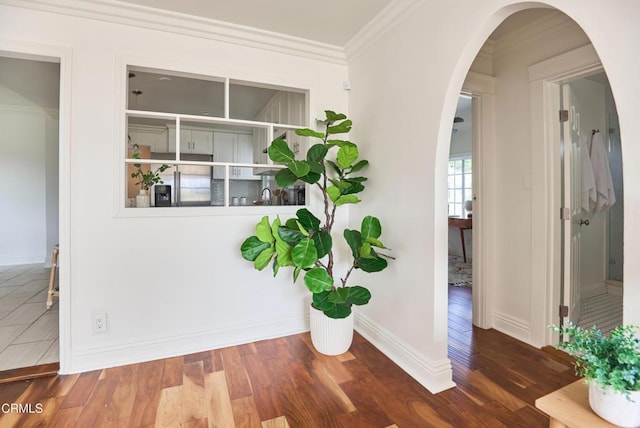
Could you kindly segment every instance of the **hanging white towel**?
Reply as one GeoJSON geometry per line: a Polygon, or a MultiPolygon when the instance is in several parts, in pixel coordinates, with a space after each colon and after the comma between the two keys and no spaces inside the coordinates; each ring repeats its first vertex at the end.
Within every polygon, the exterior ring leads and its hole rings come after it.
{"type": "Polygon", "coordinates": [[[616,200],[612,179],[609,166],[607,152],[600,132],[596,132],[592,137],[591,148],[591,160],[597,193],[597,201],[595,211],[604,211],[613,206],[616,200]]]}
{"type": "Polygon", "coordinates": [[[586,136],[584,134],[579,137],[580,163],[581,185],[581,206],[584,211],[588,213],[591,213],[597,202],[597,193],[592,164],[589,155],[589,149],[586,136]]]}

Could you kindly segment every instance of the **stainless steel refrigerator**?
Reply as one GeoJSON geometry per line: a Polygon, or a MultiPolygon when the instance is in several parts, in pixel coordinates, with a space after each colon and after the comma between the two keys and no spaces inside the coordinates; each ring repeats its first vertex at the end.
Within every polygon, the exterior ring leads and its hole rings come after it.
{"type": "MultiPolygon", "coordinates": [[[[183,206],[211,206],[212,167],[205,165],[178,165],[170,168],[165,171],[160,175],[165,184],[171,186],[171,196],[172,206],[178,207],[183,206]]],[[[213,158],[211,155],[191,154],[181,154],[181,160],[186,161],[211,162],[213,158]]],[[[167,160],[172,157],[169,153],[151,153],[151,159],[167,160]]],[[[160,166],[162,163],[151,165],[154,169],[160,166]]]]}

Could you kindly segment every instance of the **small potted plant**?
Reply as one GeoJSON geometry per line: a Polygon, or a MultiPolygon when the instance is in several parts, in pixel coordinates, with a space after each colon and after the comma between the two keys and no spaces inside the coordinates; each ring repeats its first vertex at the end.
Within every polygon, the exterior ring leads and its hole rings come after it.
{"type": "Polygon", "coordinates": [[[335,135],[349,132],[353,123],[343,114],[326,110],[325,133],[309,129],[296,129],[296,135],[315,138],[321,141],[308,149],[305,160],[297,160],[285,140],[274,140],[268,149],[268,154],[272,161],[287,165],[274,176],[279,187],[286,188],[301,180],[317,187],[323,202],[323,221],[305,208],[298,210],[295,218],[283,221],[277,216],[272,222],[267,215],[256,226],[255,235],[248,238],[240,245],[243,258],[253,262],[256,269],[262,270],[271,264],[275,276],[282,267],[293,267],[293,282],[303,273],[303,282],[312,295],[310,318],[312,343],[319,352],[329,355],[336,355],[346,352],[351,344],[353,336],[352,305],[366,305],[372,296],[367,288],[349,284],[349,277],[356,268],[366,272],[377,272],[386,268],[389,257],[382,252],[387,249],[380,240],[382,229],[380,222],[376,217],[367,216],[362,219],[360,230],[345,229],[342,234],[351,252],[352,260],[343,276],[338,276],[334,270],[335,264],[333,229],[337,207],[360,202],[357,194],[363,191],[366,178],[358,173],[369,164],[367,160],[359,160],[359,153],[357,145],[349,141],[337,139],[335,135]],[[334,151],[336,157],[327,158],[334,151]]]}
{"type": "Polygon", "coordinates": [[[569,323],[569,326],[563,328],[552,326],[554,330],[562,333],[566,341],[560,343],[557,347],[566,351],[575,358],[575,365],[576,374],[585,377],[589,387],[589,403],[593,411],[604,419],[614,424],[624,427],[636,427],[640,425],[640,342],[634,333],[637,327],[632,325],[616,327],[607,337],[594,326],[590,329],[584,329],[569,323]]]}
{"type": "MultiPolygon", "coordinates": [[[[133,179],[138,180],[135,184],[141,186],[140,193],[136,197],[136,207],[150,207],[150,196],[147,192],[154,184],[162,184],[165,182],[161,179],[160,174],[170,167],[169,165],[163,164],[154,171],[150,167],[145,171],[142,164],[136,162],[133,166],[137,169],[130,174],[133,179]]],[[[133,152],[132,157],[136,159],[140,159],[140,155],[139,152],[133,152]]]]}

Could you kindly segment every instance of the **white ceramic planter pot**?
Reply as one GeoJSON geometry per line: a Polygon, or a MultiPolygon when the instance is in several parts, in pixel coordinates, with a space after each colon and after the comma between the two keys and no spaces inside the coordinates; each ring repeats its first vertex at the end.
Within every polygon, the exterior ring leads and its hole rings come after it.
{"type": "Polygon", "coordinates": [[[146,192],[145,190],[141,189],[139,194],[136,197],[136,207],[145,208],[151,207],[150,206],[150,197],[146,192]]]}
{"type": "Polygon", "coordinates": [[[321,311],[311,307],[310,310],[310,329],[312,342],[317,351],[325,355],[339,355],[344,353],[350,348],[353,338],[353,311],[347,318],[339,319],[333,319],[328,317],[321,311]]]}
{"type": "Polygon", "coordinates": [[[623,394],[614,391],[609,388],[603,389],[598,383],[592,382],[589,385],[589,403],[593,411],[599,416],[607,421],[619,426],[627,428],[636,427],[640,426],[640,391],[634,391],[630,392],[629,399],[623,394]]]}

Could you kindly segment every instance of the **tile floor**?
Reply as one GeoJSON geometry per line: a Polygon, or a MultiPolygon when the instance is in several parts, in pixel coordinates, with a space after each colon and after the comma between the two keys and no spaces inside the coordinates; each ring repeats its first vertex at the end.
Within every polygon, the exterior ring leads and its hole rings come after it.
{"type": "Polygon", "coordinates": [[[58,343],[58,322],[59,312],[57,298],[54,298],[54,304],[50,310],[46,309],[47,292],[50,270],[42,264],[30,264],[14,266],[0,266],[0,371],[22,367],[55,362],[59,362],[58,343]]]}
{"type": "Polygon", "coordinates": [[[577,325],[583,328],[590,328],[595,325],[603,334],[607,335],[617,326],[621,325],[623,321],[623,297],[609,294],[605,294],[581,300],[581,312],[577,325]]]}

